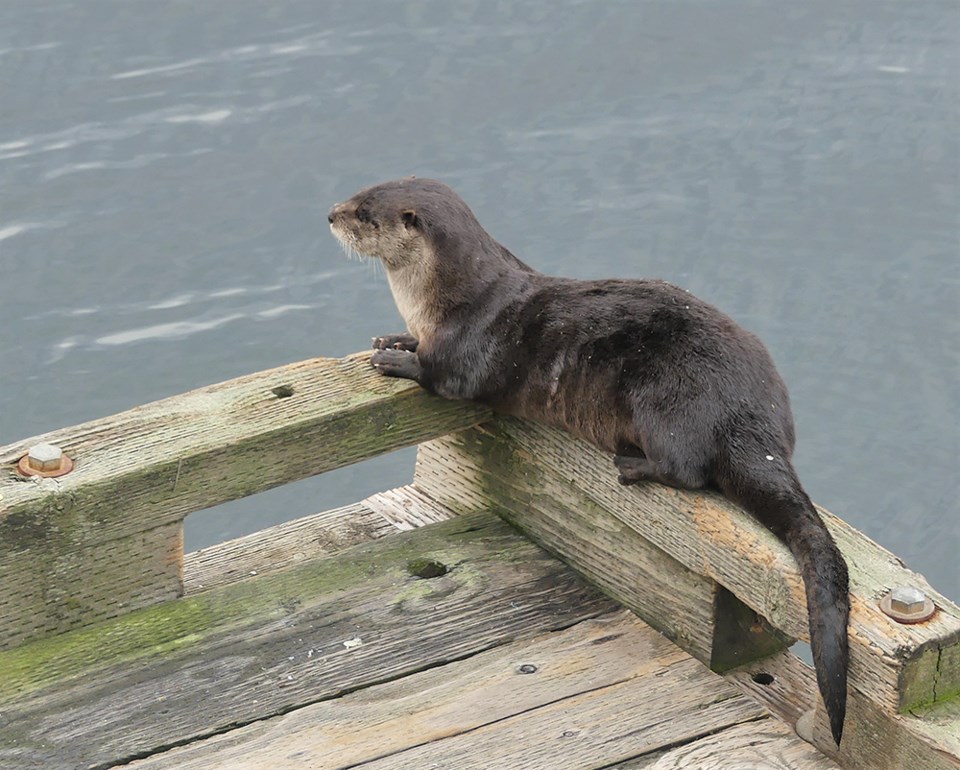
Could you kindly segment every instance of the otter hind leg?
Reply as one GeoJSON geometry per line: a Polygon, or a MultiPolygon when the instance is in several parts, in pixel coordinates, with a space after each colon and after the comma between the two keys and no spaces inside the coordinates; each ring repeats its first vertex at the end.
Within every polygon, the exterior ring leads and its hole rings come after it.
{"type": "Polygon", "coordinates": [[[412,352],[416,352],[418,345],[418,339],[409,333],[406,332],[398,334],[381,336],[372,339],[372,345],[374,349],[379,350],[393,349],[412,352]]]}

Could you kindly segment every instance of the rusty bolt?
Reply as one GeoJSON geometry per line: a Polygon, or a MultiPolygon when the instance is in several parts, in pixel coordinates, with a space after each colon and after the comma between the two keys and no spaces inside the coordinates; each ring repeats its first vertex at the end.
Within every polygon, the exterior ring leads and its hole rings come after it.
{"type": "Polygon", "coordinates": [[[29,476],[56,477],[68,473],[73,467],[73,461],[63,453],[60,447],[47,443],[42,443],[33,446],[29,449],[28,454],[21,458],[18,464],[18,468],[22,475],[29,476]]]}
{"type": "Polygon", "coordinates": [[[932,600],[921,590],[912,586],[899,586],[894,588],[880,600],[880,609],[890,617],[901,623],[915,623],[922,622],[930,618],[935,613],[935,606],[932,600]]]}
{"type": "Polygon", "coordinates": [[[908,586],[894,588],[891,594],[891,604],[892,608],[901,613],[913,613],[922,610],[926,598],[923,592],[916,588],[908,586]]]}
{"type": "Polygon", "coordinates": [[[27,456],[29,465],[32,470],[41,471],[52,471],[59,470],[63,455],[62,449],[52,444],[43,443],[31,447],[27,456]]]}

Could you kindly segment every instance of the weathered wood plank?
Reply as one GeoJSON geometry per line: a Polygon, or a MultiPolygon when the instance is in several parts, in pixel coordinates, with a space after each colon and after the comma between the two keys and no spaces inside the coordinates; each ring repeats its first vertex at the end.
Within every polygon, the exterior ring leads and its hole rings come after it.
{"type": "Polygon", "coordinates": [[[217,770],[249,770],[271,766],[286,757],[294,758],[299,767],[345,768],[401,752],[416,746],[466,732],[583,693],[641,677],[650,677],[690,659],[685,653],[629,613],[620,611],[551,634],[498,647],[462,660],[316,704],[131,764],[138,770],[217,770]]]}
{"type": "Polygon", "coordinates": [[[811,709],[816,689],[816,684],[813,670],[788,649],[774,654],[767,658],[724,673],[724,677],[762,704],[783,722],[794,727],[800,718],[811,709]]]}
{"type": "MultiPolygon", "coordinates": [[[[805,599],[797,567],[786,548],[752,518],[714,494],[685,492],[653,484],[627,488],[617,485],[609,457],[560,432],[505,417],[482,427],[422,445],[415,485],[434,495],[431,476],[441,477],[449,488],[442,501],[461,512],[486,504],[495,486],[506,482],[511,466],[527,468],[534,461],[579,489],[581,493],[689,569],[717,581],[791,637],[807,638],[805,599]]],[[[851,633],[851,684],[890,712],[949,697],[960,688],[954,669],[936,665],[960,643],[960,608],[932,589],[921,576],[905,568],[894,556],[825,511],[824,519],[850,563],[852,598],[851,633]],[[912,626],[899,625],[881,613],[875,602],[891,585],[914,584],[927,592],[941,609],[929,622],[912,626]]],[[[619,558],[611,561],[605,553],[597,561],[597,570],[618,570],[619,558]]],[[[570,508],[582,503],[580,494],[559,500],[570,508]]]]}
{"type": "MultiPolygon", "coordinates": [[[[618,601],[636,611],[649,623],[702,660],[710,657],[713,630],[714,582],[686,569],[580,493],[576,485],[519,456],[513,459],[513,467],[484,467],[490,474],[484,484],[482,499],[473,499],[465,504],[492,507],[550,551],[559,554],[572,566],[618,601]],[[669,586],[671,590],[653,590],[654,585],[669,586]],[[617,569],[608,568],[616,562],[617,569]]],[[[415,474],[415,486],[454,510],[464,511],[461,479],[470,480],[473,467],[456,463],[447,465],[434,462],[447,446],[445,442],[421,446],[415,474]]]]}
{"type": "Polygon", "coordinates": [[[678,663],[619,683],[575,695],[481,727],[360,765],[365,770],[384,770],[438,767],[478,770],[503,767],[513,770],[590,770],[690,740],[747,720],[766,719],[763,711],[753,702],[734,691],[718,687],[717,677],[692,657],[678,663]]]}
{"type": "MultiPolygon", "coordinates": [[[[848,723],[857,727],[845,733],[839,756],[830,747],[829,752],[845,767],[861,770],[949,770],[960,766],[960,700],[954,699],[916,714],[889,714],[858,690],[852,688],[848,702],[848,723]]],[[[761,662],[728,672],[725,678],[762,704],[787,724],[794,726],[814,700],[816,684],[813,670],[789,651],[782,651],[761,662]],[[773,681],[756,682],[754,676],[761,672],[768,675],[773,681]]],[[[815,734],[826,736],[830,733],[825,714],[819,707],[814,727],[815,734]]]]}
{"type": "Polygon", "coordinates": [[[614,765],[608,770],[730,770],[737,767],[746,770],[836,770],[839,766],[796,736],[787,726],[772,719],[736,725],[693,742],[614,765]]]}
{"type": "Polygon", "coordinates": [[[955,698],[937,705],[924,708],[904,717],[910,732],[944,755],[953,767],[960,768],[960,698],[955,698]]]}
{"type": "Polygon", "coordinates": [[[184,555],[184,595],[190,595],[268,572],[287,569],[298,562],[333,555],[348,547],[371,541],[398,532],[396,527],[361,502],[294,520],[184,555]]]}
{"type": "MultiPolygon", "coordinates": [[[[0,544],[0,650],[57,630],[89,624],[99,619],[118,615],[140,606],[176,598],[182,592],[183,527],[180,521],[167,522],[107,541],[91,544],[79,539],[75,541],[65,533],[74,525],[69,521],[54,522],[52,516],[20,512],[6,520],[0,513],[0,529],[8,534],[30,532],[43,542],[12,551],[9,542],[0,544]]],[[[44,483],[55,484],[56,479],[47,479],[44,483]]]]}
{"type": "Polygon", "coordinates": [[[347,549],[336,557],[307,561],[288,570],[234,583],[0,653],[0,766],[61,770],[127,760],[416,671],[467,656],[516,638],[565,627],[615,609],[612,602],[491,514],[476,513],[347,549]],[[450,565],[448,574],[428,580],[412,577],[407,565],[424,557],[450,565]]]}
{"type": "Polygon", "coordinates": [[[370,496],[362,502],[399,529],[404,531],[429,524],[446,520],[456,515],[450,510],[411,485],[407,485],[370,496]]]}
{"type": "Polygon", "coordinates": [[[476,505],[491,506],[544,547],[557,554],[587,578],[703,662],[711,664],[722,658],[724,669],[790,645],[793,640],[774,635],[760,624],[754,611],[747,609],[748,620],[739,627],[738,601],[709,578],[696,574],[662,551],[580,491],[577,480],[563,477],[522,454],[487,451],[483,454],[482,496],[472,489],[464,503],[464,478],[470,484],[471,474],[479,472],[474,457],[466,458],[459,454],[446,455],[450,444],[459,445],[458,439],[442,440],[422,446],[415,475],[415,485],[453,510],[476,505]],[[718,602],[724,605],[718,614],[718,602]]]}
{"type": "Polygon", "coordinates": [[[410,486],[406,486],[373,495],[360,502],[290,521],[223,543],[186,554],[184,558],[184,596],[268,572],[285,569],[301,561],[334,555],[349,547],[428,524],[451,519],[455,514],[410,486]]]}
{"type": "Polygon", "coordinates": [[[188,513],[476,424],[489,414],[475,405],[432,398],[411,383],[381,377],[369,365],[366,353],[342,359],[315,359],[243,377],[0,448],[0,649],[32,638],[93,622],[179,594],[181,583],[180,557],[165,559],[180,543],[179,524],[188,513]],[[58,444],[77,463],[71,474],[55,479],[24,481],[15,472],[15,461],[40,440],[58,444]],[[94,575],[104,575],[79,593],[72,590],[94,575]],[[143,537],[146,532],[168,535],[163,543],[143,537]],[[282,398],[272,391],[282,385],[293,393],[282,398]],[[164,555],[164,570],[156,571],[157,552],[164,555]]]}

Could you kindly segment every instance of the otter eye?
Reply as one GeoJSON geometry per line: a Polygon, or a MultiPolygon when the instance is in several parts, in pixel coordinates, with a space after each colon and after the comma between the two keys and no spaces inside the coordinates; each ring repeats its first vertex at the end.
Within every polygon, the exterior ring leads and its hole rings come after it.
{"type": "Polygon", "coordinates": [[[418,218],[416,212],[412,210],[406,210],[401,213],[401,220],[406,228],[410,229],[416,227],[418,223],[418,218]]]}

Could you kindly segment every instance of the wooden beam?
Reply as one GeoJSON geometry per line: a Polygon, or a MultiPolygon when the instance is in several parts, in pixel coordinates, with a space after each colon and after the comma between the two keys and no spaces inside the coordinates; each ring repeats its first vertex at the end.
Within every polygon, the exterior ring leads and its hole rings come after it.
{"type": "Polygon", "coordinates": [[[186,554],[184,560],[184,595],[191,595],[252,577],[286,569],[300,562],[334,555],[346,548],[397,533],[397,528],[362,503],[355,503],[350,505],[293,520],[223,543],[186,554]]]}
{"type": "Polygon", "coordinates": [[[0,767],[64,768],[110,766],[379,683],[383,683],[517,639],[564,628],[615,610],[616,605],[492,514],[475,514],[404,532],[347,549],[332,557],[310,560],[289,569],[222,586],[0,653],[0,767]],[[448,565],[448,573],[427,580],[411,574],[411,563],[426,558],[448,565]]]}
{"type": "Polygon", "coordinates": [[[360,502],[282,523],[254,533],[187,554],[184,559],[184,594],[189,595],[256,576],[287,569],[299,562],[332,556],[347,548],[431,523],[447,520],[453,516],[452,512],[419,493],[410,485],[372,495],[360,502]]]}
{"type": "Polygon", "coordinates": [[[713,579],[691,571],[582,492],[577,480],[559,475],[527,455],[510,451],[509,445],[483,430],[467,435],[450,436],[420,445],[414,486],[452,510],[464,512],[492,508],[549,551],[556,554],[608,594],[641,616],[644,620],[714,670],[724,670],[789,646],[795,640],[778,633],[713,579]]]}
{"type": "MultiPolygon", "coordinates": [[[[845,731],[839,755],[831,746],[826,750],[845,767],[857,770],[868,768],[879,770],[952,770],[960,766],[960,699],[955,698],[925,709],[921,713],[891,714],[882,710],[869,698],[853,687],[848,702],[848,724],[856,725],[855,729],[845,731]]],[[[766,707],[787,724],[794,725],[809,709],[816,696],[816,683],[813,670],[790,651],[780,651],[764,661],[728,672],[724,677],[766,707]],[[759,673],[766,674],[761,678],[755,677],[759,673]]],[[[826,716],[819,708],[814,727],[815,733],[830,734],[826,716]]]]}
{"type": "Polygon", "coordinates": [[[488,412],[471,404],[434,399],[411,383],[382,377],[369,366],[366,352],[342,359],[315,359],[243,377],[0,448],[0,625],[0,650],[30,639],[97,621],[179,595],[181,590],[182,520],[191,512],[355,462],[483,421],[488,412]],[[23,480],[14,466],[31,445],[42,442],[56,443],[76,462],[73,472],[59,478],[23,480]]]}
{"type": "MultiPolygon", "coordinates": [[[[587,576],[601,574],[611,583],[626,584],[636,573],[636,557],[630,554],[636,535],[658,547],[686,569],[720,583],[786,635],[807,638],[807,616],[801,578],[789,551],[753,518],[715,494],[684,492],[653,484],[628,489],[617,484],[610,457],[558,431],[507,417],[474,429],[421,446],[415,484],[463,511],[503,501],[497,489],[504,485],[530,489],[543,488],[543,497],[557,496],[549,505],[551,523],[562,509],[577,510],[590,505],[588,517],[603,509],[631,533],[622,539],[623,547],[612,554],[603,542],[595,545],[592,531],[582,529],[576,538],[576,552],[566,543],[554,549],[572,564],[590,563],[587,576]],[[568,481],[567,485],[546,484],[547,475],[568,481]]],[[[922,576],[905,568],[897,558],[825,511],[823,517],[848,560],[851,571],[851,684],[889,713],[949,698],[960,690],[960,673],[952,662],[960,637],[960,609],[930,586],[922,576]],[[892,585],[913,584],[931,595],[940,610],[929,622],[911,626],[897,624],[879,611],[877,601],[892,585]]],[[[524,528],[544,527],[546,503],[516,507],[513,517],[523,516],[524,528]]],[[[675,587],[667,580],[643,582],[652,602],[674,602],[675,587]]],[[[612,526],[605,520],[597,529],[612,526]]],[[[619,534],[609,539],[615,546],[619,534]]]]}

